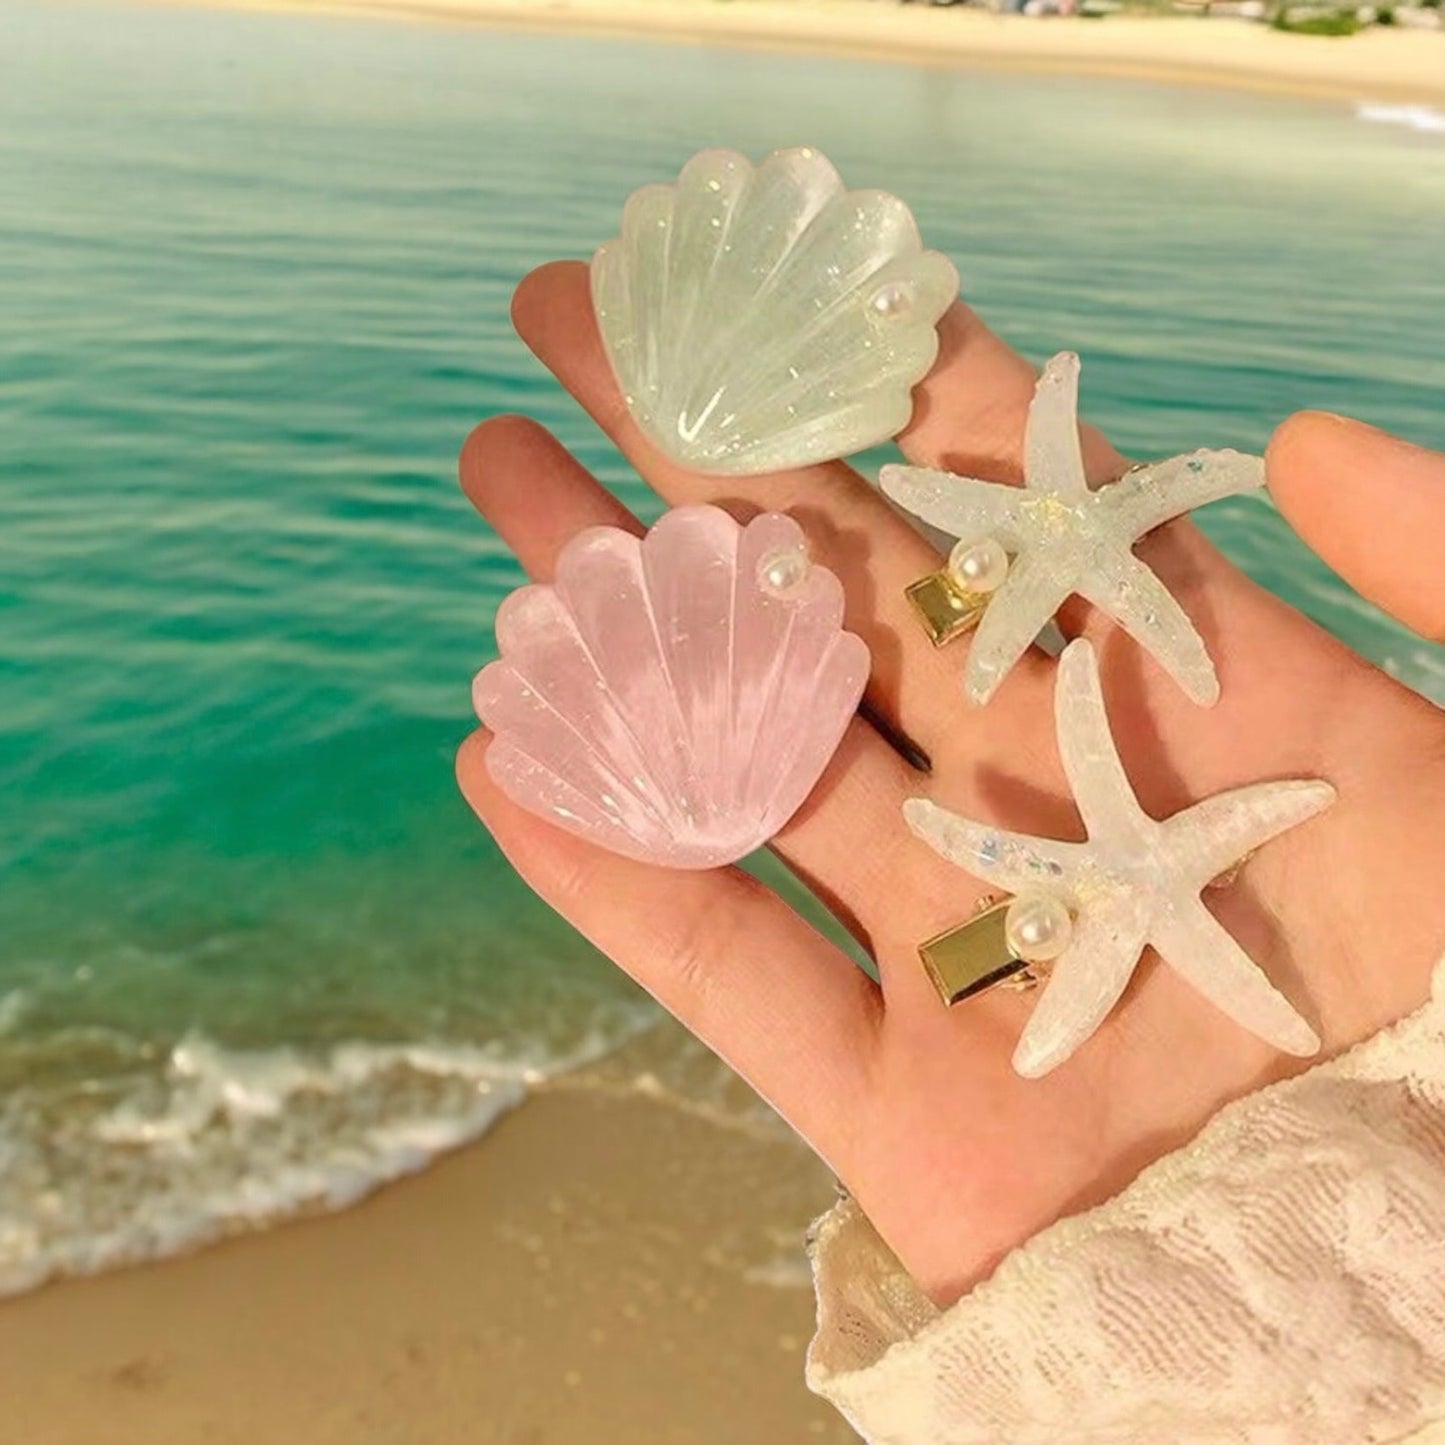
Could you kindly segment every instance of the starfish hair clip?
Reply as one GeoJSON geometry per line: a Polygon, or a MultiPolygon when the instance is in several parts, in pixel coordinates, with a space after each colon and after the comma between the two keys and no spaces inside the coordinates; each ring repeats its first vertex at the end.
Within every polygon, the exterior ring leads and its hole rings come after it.
{"type": "Polygon", "coordinates": [[[1088,835],[1083,843],[1031,837],[962,817],[920,797],[903,805],[908,827],[941,856],[1010,897],[919,948],[922,959],[943,1000],[950,1005],[1004,980],[1031,982],[1047,974],[1047,983],[1017,1045],[1013,1067],[1025,1077],[1041,1077],[1066,1060],[1094,1033],[1124,992],[1146,946],[1242,1028],[1289,1054],[1306,1057],[1318,1051],[1319,1037],[1204,905],[1200,890],[1235,869],[1259,847],[1329,807],[1336,795],[1330,783],[1312,780],[1263,782],[1219,794],[1160,822],[1143,811],[1127,779],[1108,725],[1095,655],[1088,641],[1069,644],[1060,659],[1055,696],[1056,729],[1063,766],[1088,835]]]}
{"type": "Polygon", "coordinates": [[[1265,480],[1263,459],[1230,450],[1204,450],[1133,468],[1117,480],[1092,490],[1085,479],[1077,412],[1079,357],[1063,352],[1045,365],[1028,413],[1023,487],[961,477],[942,471],[896,465],[883,467],[879,485],[892,500],[925,523],[957,539],[945,568],[911,585],[908,595],[936,646],[976,627],[964,673],[965,694],[974,704],[985,704],[1070,595],[1079,594],[1119,623],[1199,704],[1212,705],[1220,695],[1219,680],[1203,640],[1176,599],[1133,551],[1136,542],[1163,523],[1216,499],[1259,489],[1265,480]]]}

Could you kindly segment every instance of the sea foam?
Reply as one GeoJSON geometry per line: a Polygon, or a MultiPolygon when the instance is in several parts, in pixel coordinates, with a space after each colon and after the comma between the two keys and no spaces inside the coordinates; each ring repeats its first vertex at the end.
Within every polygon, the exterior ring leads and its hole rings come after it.
{"type": "Polygon", "coordinates": [[[1356,113],[1360,119],[1371,122],[1402,126],[1419,132],[1445,134],[1445,114],[1428,105],[1420,104],[1361,103],[1357,107],[1356,113]]]}
{"type": "Polygon", "coordinates": [[[606,1052],[616,1040],[587,1040],[569,1058],[533,1063],[504,1058],[490,1048],[453,1044],[340,1043],[325,1049],[236,1050],[194,1033],[175,1044],[159,1069],[136,1073],[112,1096],[86,1097],[85,1091],[11,1093],[0,1113],[0,1295],[20,1293],[57,1276],[84,1274],[173,1254],[283,1217],[345,1207],[386,1182],[421,1169],[439,1154],[478,1138],[538,1082],[606,1052]]]}

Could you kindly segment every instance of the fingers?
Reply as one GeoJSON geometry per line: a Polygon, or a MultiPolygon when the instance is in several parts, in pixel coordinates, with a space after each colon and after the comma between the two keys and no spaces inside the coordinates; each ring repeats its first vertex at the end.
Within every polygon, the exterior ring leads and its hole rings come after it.
{"type": "MultiPolygon", "coordinates": [[[[918,628],[905,594],[907,585],[938,565],[938,553],[850,468],[840,463],[756,478],[708,478],[678,468],[647,442],[629,415],[603,351],[590,298],[587,269],[579,263],[552,263],[526,277],[513,302],[513,319],[519,333],[663,497],[672,502],[715,500],[789,511],[804,525],[816,558],[841,576],[847,601],[846,622],[868,642],[873,663],[868,700],[887,723],[917,742],[934,761],[939,795],[950,804],[989,818],[999,811],[999,792],[1022,770],[1053,795],[1061,786],[1050,721],[1051,676],[1047,659],[1035,651],[1024,657],[986,714],[964,703],[961,678],[967,645],[935,651],[918,628]]],[[[855,728],[814,796],[777,840],[777,849],[838,912],[878,959],[889,1004],[935,1008],[916,960],[917,919],[947,900],[952,921],[965,917],[981,890],[973,881],[927,855],[897,826],[902,800],[925,789],[924,781],[878,749],[860,746],[855,728]]],[[[1019,448],[1033,373],[979,328],[985,354],[975,363],[963,335],[944,360],[948,383],[923,393],[944,408],[954,405],[953,384],[976,387],[981,395],[1008,394],[997,406],[1000,419],[1014,409],[1019,448]],[[1001,365],[1003,382],[990,379],[1001,365]]],[[[1013,816],[1025,828],[1059,817],[1058,801],[1030,794],[1031,806],[1013,816]]]]}
{"type": "MultiPolygon", "coordinates": [[[[903,800],[915,786],[916,775],[865,721],[853,721],[820,784],[774,842],[775,849],[871,951],[883,951],[897,916],[897,893],[883,882],[899,864],[897,853],[907,842],[895,826],[903,800]],[[858,848],[858,837],[883,838],[880,846],[858,848]]],[[[476,427],[463,449],[460,471],[463,490],[504,539],[532,578],[549,579],[561,547],[579,532],[594,525],[613,525],[640,533],[639,522],[539,424],[521,417],[498,417],[476,427]]],[[[923,887],[928,870],[914,871],[923,887]]]]}
{"type": "Polygon", "coordinates": [[[870,979],[760,882],[737,867],[693,872],[658,869],[606,852],[549,825],[512,804],[492,783],[484,767],[489,735],[481,729],[469,738],[458,755],[457,772],[462,792],[528,885],[752,1084],[840,1171],[846,1170],[852,1122],[860,1117],[877,1032],[878,994],[870,979]]]}
{"type": "Polygon", "coordinates": [[[1363,595],[1415,631],[1436,641],[1445,641],[1445,585],[1441,579],[1440,551],[1445,534],[1445,455],[1416,446],[1363,423],[1326,413],[1308,412],[1291,417],[1276,432],[1267,452],[1268,486],[1281,511],[1311,548],[1363,595]]]}
{"type": "Polygon", "coordinates": [[[956,678],[952,664],[929,655],[927,645],[916,635],[903,589],[939,564],[936,551],[846,464],[834,463],[760,477],[709,478],[678,467],[649,444],[630,416],[602,349],[590,297],[587,267],[578,262],[558,262],[542,267],[524,279],[513,301],[513,321],[520,336],[598,423],[655,490],[671,503],[717,501],[791,513],[806,530],[815,558],[841,576],[847,601],[846,625],[868,643],[873,660],[868,700],[882,715],[929,752],[938,741],[940,717],[936,698],[956,678]]]}
{"type": "MultiPolygon", "coordinates": [[[[568,261],[544,266],[524,280],[514,300],[513,319],[520,334],[664,497],[673,502],[722,498],[791,512],[803,522],[820,559],[844,581],[848,627],[865,637],[874,661],[868,696],[873,712],[944,767],[965,760],[983,767],[994,731],[960,700],[960,677],[969,642],[936,652],[919,631],[904,589],[938,564],[938,554],[846,465],[838,462],[760,478],[710,478],[686,471],[659,454],[640,433],[617,388],[598,336],[585,265],[568,261]]],[[[916,393],[914,419],[899,441],[912,461],[1006,480],[1021,476],[1021,456],[1036,371],[989,331],[967,307],[955,303],[940,326],[940,358],[916,393]]],[[[1184,605],[1211,577],[1234,570],[1190,529],[1170,529],[1148,542],[1148,558],[1184,605]]],[[[1005,722],[1007,735],[1034,728],[1047,705],[1050,682],[1047,660],[1032,650],[1021,659],[994,705],[993,723],[1005,722]]],[[[1095,430],[1081,429],[1086,468],[1094,481],[1119,474],[1125,461],[1095,430]]],[[[1067,631],[1100,626],[1092,611],[1079,605],[1064,614],[1067,631]]]]}
{"type": "Polygon", "coordinates": [[[459,478],[463,491],[504,541],[532,579],[550,579],[557,554],[573,536],[592,526],[609,525],[641,535],[643,527],[624,504],[605,488],[544,427],[527,417],[504,415],[480,423],[465,440],[459,464],[459,478]]]}

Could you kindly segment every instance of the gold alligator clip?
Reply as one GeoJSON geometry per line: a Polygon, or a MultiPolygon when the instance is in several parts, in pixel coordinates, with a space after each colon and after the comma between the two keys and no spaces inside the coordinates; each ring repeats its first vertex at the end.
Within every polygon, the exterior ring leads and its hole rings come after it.
{"type": "Polygon", "coordinates": [[[919,955],[942,1001],[950,1006],[1000,985],[1023,991],[1034,988],[1048,976],[1049,964],[1020,959],[1010,946],[1006,933],[1006,917],[1012,898],[984,898],[973,918],[919,945],[919,955]]]}
{"type": "Polygon", "coordinates": [[[933,645],[941,647],[977,625],[982,616],[989,599],[987,594],[970,592],[958,584],[948,570],[943,569],[923,577],[906,588],[906,594],[933,645]]]}

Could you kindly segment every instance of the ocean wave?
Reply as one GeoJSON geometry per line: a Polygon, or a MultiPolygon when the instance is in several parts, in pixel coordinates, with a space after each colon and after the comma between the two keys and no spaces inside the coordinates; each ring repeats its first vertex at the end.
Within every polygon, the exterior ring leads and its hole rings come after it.
{"type": "Polygon", "coordinates": [[[566,1057],[504,1058],[491,1048],[447,1043],[340,1043],[328,1048],[239,1050],[194,1033],[175,1044],[159,1067],[112,1081],[108,1089],[16,1089],[0,1109],[0,1296],[21,1293],[59,1276],[84,1274],[174,1254],[287,1216],[345,1208],[384,1183],[421,1169],[441,1153],[479,1138],[539,1082],[589,1063],[618,1046],[616,1037],[588,1037],[566,1057]]]}
{"type": "Polygon", "coordinates": [[[1360,103],[1356,108],[1358,118],[1370,122],[1402,126],[1419,132],[1439,134],[1445,134],[1445,114],[1428,105],[1413,104],[1360,103]]]}
{"type": "Polygon", "coordinates": [[[29,1003],[28,997],[24,990],[17,988],[0,993],[0,1037],[16,1029],[23,1018],[29,1003]]]}
{"type": "MultiPolygon", "coordinates": [[[[193,1031],[156,1055],[119,1032],[76,1028],[44,1038],[11,1039],[11,1079],[45,1076],[42,1059],[67,1065],[43,1082],[21,1083],[0,1098],[0,1298],[29,1291],[50,1281],[168,1257],[289,1218],[338,1211],[480,1136],[537,1089],[572,1089],[645,1099],[753,1139],[807,1150],[792,1131],[729,1067],[649,1002],[598,1014],[567,1043],[341,1042],[329,1046],[238,1048],[193,1031]]],[[[772,1259],[752,1260],[745,1277],[789,1289],[804,1279],[790,1242],[772,1259]]]]}

